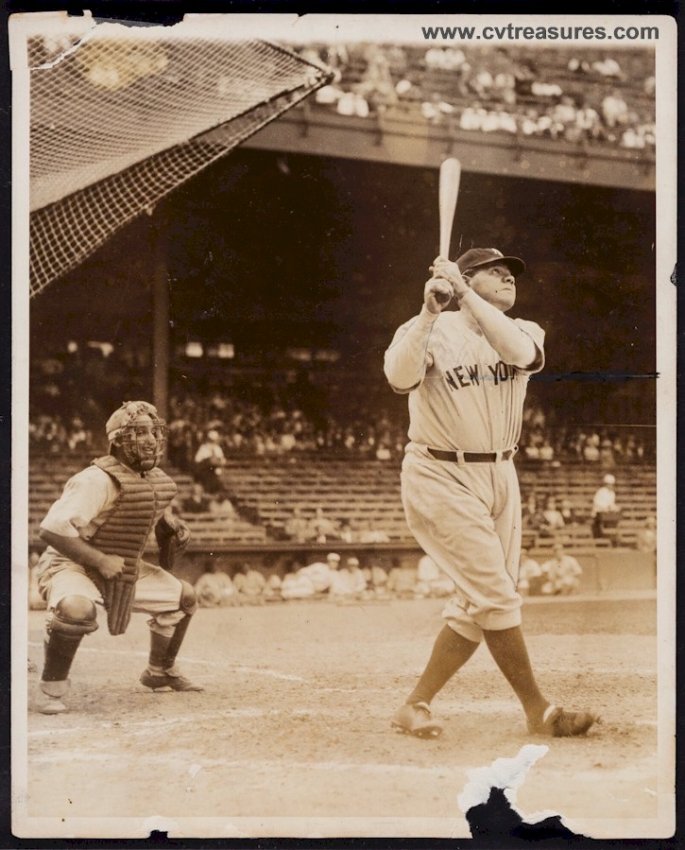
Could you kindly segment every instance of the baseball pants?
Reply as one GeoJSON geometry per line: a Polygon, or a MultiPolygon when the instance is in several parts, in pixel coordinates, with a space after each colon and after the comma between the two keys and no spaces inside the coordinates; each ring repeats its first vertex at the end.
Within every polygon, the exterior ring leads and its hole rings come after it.
{"type": "Polygon", "coordinates": [[[512,460],[489,463],[461,463],[435,460],[420,446],[409,446],[403,462],[401,478],[403,504],[408,525],[420,546],[455,583],[457,591],[444,608],[443,615],[454,631],[475,642],[481,641],[483,630],[502,630],[520,625],[522,600],[517,589],[521,542],[521,510],[518,480],[512,460]]]}
{"type": "MultiPolygon", "coordinates": [[[[169,636],[173,633],[173,628],[185,615],[180,609],[182,586],[179,580],[161,567],[141,561],[139,576],[136,582],[133,612],[144,612],[152,615],[148,623],[153,631],[169,636]]],[[[102,604],[102,598],[99,590],[82,566],[67,559],[60,559],[57,563],[53,562],[43,571],[38,580],[39,590],[46,600],[48,611],[52,611],[60,600],[71,595],[83,596],[98,604],[102,604]]]]}

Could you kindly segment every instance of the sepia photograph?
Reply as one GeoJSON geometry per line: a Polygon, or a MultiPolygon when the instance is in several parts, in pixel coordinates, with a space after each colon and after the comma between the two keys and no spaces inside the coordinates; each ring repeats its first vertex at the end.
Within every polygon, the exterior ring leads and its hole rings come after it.
{"type": "Polygon", "coordinates": [[[167,28],[53,12],[16,14],[8,20],[13,91],[12,806],[12,832],[19,838],[143,838],[158,830],[173,838],[465,838],[491,835],[500,821],[566,838],[669,838],[675,830],[675,497],[676,23],[666,16],[191,14],[167,28]]]}

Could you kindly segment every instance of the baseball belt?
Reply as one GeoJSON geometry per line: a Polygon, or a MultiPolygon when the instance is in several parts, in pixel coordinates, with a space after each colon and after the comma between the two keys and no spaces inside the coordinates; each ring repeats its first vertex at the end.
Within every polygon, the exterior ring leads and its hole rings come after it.
{"type": "Polygon", "coordinates": [[[475,452],[447,451],[426,447],[431,456],[439,460],[460,463],[482,463],[502,461],[507,460],[513,456],[517,451],[517,447],[497,452],[475,452]]]}

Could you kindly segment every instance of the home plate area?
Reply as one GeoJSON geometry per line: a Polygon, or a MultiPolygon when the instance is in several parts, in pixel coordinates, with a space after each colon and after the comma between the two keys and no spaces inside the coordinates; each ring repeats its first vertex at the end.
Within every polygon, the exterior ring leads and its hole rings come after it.
{"type": "MultiPolygon", "coordinates": [[[[639,598],[546,601],[524,607],[524,628],[541,689],[558,704],[599,713],[603,719],[585,738],[548,740],[529,735],[518,703],[483,646],[433,701],[434,716],[444,724],[443,736],[427,741],[393,732],[390,717],[411,690],[426,661],[441,623],[439,600],[413,600],[340,606],[326,602],[200,610],[192,623],[179,660],[183,672],[206,689],[200,693],[150,692],[137,682],[146,662],[148,635],[144,617],[135,615],[125,635],[111,638],[101,617],[99,630],[84,640],[72,669],[68,714],[47,717],[34,711],[32,699],[40,672],[29,674],[28,753],[28,816],[44,818],[221,818],[223,822],[252,823],[253,836],[285,834],[315,821],[319,835],[370,834],[444,836],[469,835],[456,799],[468,780],[467,771],[514,755],[527,743],[545,743],[550,751],[532,767],[516,798],[522,811],[554,811],[591,834],[594,818],[622,822],[627,836],[634,824],[657,817],[657,671],[654,597],[639,598]]],[[[44,611],[29,613],[29,658],[40,668],[44,611]]]]}

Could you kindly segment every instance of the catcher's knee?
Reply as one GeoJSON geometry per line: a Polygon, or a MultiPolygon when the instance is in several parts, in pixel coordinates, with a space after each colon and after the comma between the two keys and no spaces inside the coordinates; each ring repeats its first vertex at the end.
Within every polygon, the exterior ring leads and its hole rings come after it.
{"type": "Polygon", "coordinates": [[[98,627],[96,619],[96,608],[94,602],[85,596],[71,595],[63,598],[56,604],[52,618],[48,626],[48,631],[74,635],[84,635],[94,632],[98,627]]]}
{"type": "Polygon", "coordinates": [[[191,584],[183,580],[181,580],[180,610],[184,612],[186,615],[191,616],[196,612],[198,605],[197,596],[195,590],[191,584]]]}

